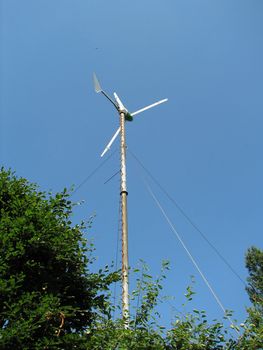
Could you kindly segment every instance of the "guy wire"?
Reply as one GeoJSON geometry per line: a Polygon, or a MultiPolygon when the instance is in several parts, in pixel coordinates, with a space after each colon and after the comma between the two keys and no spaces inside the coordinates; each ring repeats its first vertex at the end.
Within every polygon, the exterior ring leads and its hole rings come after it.
{"type": "MultiPolygon", "coordinates": [[[[201,277],[212,294],[217,303],[224,313],[225,316],[229,321],[231,325],[235,325],[234,324],[232,320],[228,315],[226,310],[219,298],[210,284],[208,280],[204,274],[203,273],[196,261],[187,247],[179,234],[170,220],[160,203],[149,186],[144,179],[144,182],[146,187],[152,198],[156,204],[175,235],[183,247],[191,261],[199,273],[201,277]]],[[[234,328],[239,335],[239,332],[234,326],[234,328]]]]}
{"type": "Polygon", "coordinates": [[[206,236],[201,230],[186,213],[179,204],[175,200],[156,179],[151,173],[142,163],[134,153],[129,149],[128,150],[128,151],[141,167],[147,174],[152,180],[161,190],[167,197],[176,207],[180,212],[183,216],[190,224],[201,236],[214,251],[218,256],[232,272],[240,281],[247,288],[247,284],[226,259],[219,251],[209,240],[206,236]]]}
{"type": "Polygon", "coordinates": [[[116,149],[101,163],[86,177],[74,190],[71,194],[72,197],[87,181],[91,179],[100,168],[104,166],[107,161],[117,152],[117,149],[116,149]]]}

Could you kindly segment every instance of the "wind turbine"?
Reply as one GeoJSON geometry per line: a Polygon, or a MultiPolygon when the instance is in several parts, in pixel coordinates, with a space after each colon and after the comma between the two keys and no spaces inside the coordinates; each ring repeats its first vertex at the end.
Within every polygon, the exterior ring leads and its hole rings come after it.
{"type": "Polygon", "coordinates": [[[130,114],[127,109],[123,104],[115,91],[114,94],[114,100],[102,89],[97,77],[94,72],[93,74],[94,86],[96,93],[102,93],[114,106],[117,110],[119,115],[120,125],[102,153],[101,158],[108,151],[120,132],[120,173],[121,179],[120,190],[121,202],[122,224],[122,314],[124,322],[125,327],[128,328],[129,316],[129,296],[128,283],[129,285],[128,276],[128,236],[127,213],[127,199],[128,191],[127,193],[126,170],[126,144],[125,125],[125,121],[132,121],[134,116],[149,109],[154,107],[169,100],[166,98],[140,109],[130,114]]]}

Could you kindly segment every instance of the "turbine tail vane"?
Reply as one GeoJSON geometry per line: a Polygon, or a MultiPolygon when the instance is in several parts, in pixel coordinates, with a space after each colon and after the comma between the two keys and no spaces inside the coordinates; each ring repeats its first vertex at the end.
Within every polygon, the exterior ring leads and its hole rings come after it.
{"type": "Polygon", "coordinates": [[[113,100],[106,92],[102,90],[101,86],[97,77],[95,73],[93,73],[93,77],[94,87],[96,93],[100,93],[101,92],[114,106],[117,110],[119,109],[117,104],[113,100]]]}
{"type": "Polygon", "coordinates": [[[102,88],[101,87],[98,79],[95,73],[93,73],[93,77],[94,87],[96,93],[102,92],[102,88]]]}

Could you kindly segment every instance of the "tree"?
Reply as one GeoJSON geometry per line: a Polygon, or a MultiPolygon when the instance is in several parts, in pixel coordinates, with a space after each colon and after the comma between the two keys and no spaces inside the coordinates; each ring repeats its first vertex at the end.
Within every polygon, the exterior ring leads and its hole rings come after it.
{"type": "Polygon", "coordinates": [[[248,284],[247,291],[250,299],[253,305],[257,307],[258,306],[262,308],[263,304],[263,251],[253,246],[249,248],[246,254],[246,266],[249,273],[249,277],[247,278],[248,284]]]}
{"type": "MultiPolygon", "coordinates": [[[[156,307],[159,301],[162,284],[169,266],[167,260],[163,264],[160,276],[155,279],[150,276],[146,265],[133,273],[138,273],[137,288],[130,295],[134,298],[135,312],[131,317],[128,330],[121,319],[111,319],[111,312],[114,308],[110,300],[109,290],[111,283],[119,280],[120,276],[118,272],[110,273],[107,267],[95,273],[90,271],[93,247],[82,237],[86,227],[83,223],[74,226],[70,220],[74,204],[69,199],[69,193],[65,190],[54,195],[43,192],[35,185],[2,168],[0,172],[0,350],[66,349],[93,350],[211,350],[229,349],[241,350],[262,349],[262,303],[262,252],[252,247],[248,252],[246,260],[249,273],[249,285],[248,289],[253,305],[249,310],[249,318],[243,325],[238,337],[234,337],[231,331],[231,326],[227,327],[223,322],[208,322],[205,310],[194,310],[190,313],[177,315],[169,331],[159,325],[158,313],[156,307]]],[[[185,295],[187,302],[191,301],[194,293],[190,285],[185,295]]],[[[239,329],[235,324],[233,328],[239,329]]]]}
{"type": "MultiPolygon", "coordinates": [[[[168,268],[167,262],[164,262],[160,277],[154,280],[148,273],[147,267],[143,265],[141,270],[136,270],[142,275],[137,280],[137,288],[131,295],[138,298],[141,302],[136,305],[135,316],[131,314],[130,325],[130,329],[125,329],[121,320],[101,322],[96,327],[88,336],[87,349],[98,350],[111,350],[115,349],[122,350],[224,350],[259,350],[263,348],[263,336],[262,327],[258,326],[251,322],[250,315],[247,320],[239,325],[235,324],[229,324],[229,321],[232,317],[232,312],[228,311],[224,318],[228,322],[215,320],[208,323],[207,312],[204,310],[193,309],[192,312],[183,314],[179,313],[175,316],[175,322],[171,323],[171,329],[167,330],[160,326],[156,315],[158,315],[155,308],[160,298],[159,294],[162,289],[162,283],[165,276],[165,272],[168,268]]],[[[194,293],[192,286],[188,286],[185,296],[187,304],[191,303],[194,293]]]]}
{"type": "MultiPolygon", "coordinates": [[[[119,319],[114,321],[110,320],[104,323],[100,322],[94,330],[89,335],[89,340],[87,344],[87,349],[98,350],[159,350],[213,350],[234,349],[243,350],[231,336],[232,327],[224,327],[222,322],[215,321],[211,325],[208,322],[205,310],[194,309],[192,313],[178,314],[175,321],[171,325],[171,329],[167,330],[159,324],[161,315],[156,311],[156,305],[163,299],[159,296],[162,289],[162,282],[166,276],[166,272],[169,268],[168,262],[164,260],[160,276],[155,279],[149,274],[147,266],[143,263],[141,269],[135,269],[134,272],[139,274],[136,288],[132,293],[130,297],[138,300],[134,315],[131,311],[130,326],[128,330],[123,327],[123,321],[119,319]]],[[[194,293],[192,287],[188,285],[185,295],[186,300],[184,307],[192,301],[194,293]]],[[[164,297],[163,301],[167,300],[164,297]]]]}
{"type": "Polygon", "coordinates": [[[245,258],[246,266],[248,270],[249,275],[247,279],[248,285],[246,289],[248,293],[252,306],[247,309],[248,315],[244,336],[247,337],[246,343],[250,345],[246,349],[257,349],[257,345],[263,347],[263,251],[253,246],[248,249],[245,258]]]}
{"type": "Polygon", "coordinates": [[[31,184],[25,179],[16,177],[15,174],[2,168],[0,174],[0,349],[59,349],[62,343],[64,348],[73,349],[72,343],[80,349],[84,341],[83,332],[92,327],[100,313],[106,315],[108,311],[107,291],[111,282],[119,278],[118,274],[112,274],[101,270],[97,273],[92,273],[87,269],[93,260],[90,255],[92,248],[83,238],[84,224],[73,226],[70,220],[73,205],[66,190],[53,196],[40,191],[35,184],[31,184]]]}

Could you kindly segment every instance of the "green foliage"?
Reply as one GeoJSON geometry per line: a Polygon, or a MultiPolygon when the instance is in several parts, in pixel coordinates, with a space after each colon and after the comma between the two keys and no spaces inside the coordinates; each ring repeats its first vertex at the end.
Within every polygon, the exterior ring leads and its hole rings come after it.
{"type": "MultiPolygon", "coordinates": [[[[249,350],[263,349],[262,306],[262,251],[253,247],[248,251],[246,262],[249,273],[249,285],[248,290],[253,306],[248,309],[249,317],[241,326],[225,326],[223,322],[209,322],[205,311],[193,309],[191,313],[177,314],[169,331],[159,325],[160,316],[156,310],[161,298],[162,286],[170,264],[164,260],[160,275],[154,279],[149,273],[147,266],[142,261],[142,267],[133,272],[138,275],[136,288],[131,294],[131,302],[135,307],[135,313],[130,317],[128,330],[122,319],[112,319],[111,315],[114,308],[110,300],[109,287],[120,278],[118,271],[112,274],[107,266],[96,273],[89,270],[93,261],[92,254],[93,246],[83,238],[83,233],[86,228],[84,223],[73,226],[71,220],[73,205],[66,190],[54,195],[41,192],[36,185],[30,184],[27,180],[16,177],[12,172],[1,169],[0,176],[0,350],[66,349],[93,350],[216,350],[224,349],[249,350]],[[240,330],[238,336],[233,336],[232,328],[240,330]]],[[[190,285],[186,290],[185,296],[188,309],[195,293],[190,285]]]]}
{"type": "Polygon", "coordinates": [[[22,178],[18,178],[10,171],[1,170],[0,175],[0,349],[22,349],[45,348],[43,344],[64,342],[68,338],[78,338],[84,331],[95,323],[99,313],[107,313],[107,291],[111,282],[119,278],[118,274],[110,274],[104,271],[97,273],[88,272],[88,265],[93,261],[87,257],[93,248],[88,247],[82,233],[85,228],[84,224],[73,226],[70,219],[73,205],[70,200],[66,189],[61,193],[52,196],[38,190],[37,186],[22,178]]]}
{"type": "MultiPolygon", "coordinates": [[[[140,304],[137,308],[137,313],[130,320],[129,329],[125,329],[121,320],[111,321],[105,323],[101,323],[88,335],[88,349],[105,349],[110,350],[114,349],[131,350],[141,350],[145,349],[160,350],[198,350],[204,349],[208,350],[212,349],[216,350],[223,349],[243,349],[236,346],[237,342],[231,338],[231,327],[225,328],[222,322],[215,321],[213,324],[208,324],[206,312],[194,309],[192,313],[176,315],[176,321],[171,325],[172,329],[168,331],[157,322],[155,309],[157,304],[160,299],[160,292],[162,289],[160,283],[165,277],[165,271],[169,268],[165,261],[160,276],[154,280],[149,274],[147,267],[144,263],[142,269],[136,271],[142,275],[137,282],[137,287],[133,294],[135,298],[140,297],[140,304]]],[[[190,285],[185,292],[186,303],[190,303],[193,297],[194,293],[190,285]]]]}
{"type": "Polygon", "coordinates": [[[255,247],[252,247],[248,249],[246,256],[246,266],[248,270],[249,276],[247,279],[248,283],[247,291],[249,295],[251,302],[256,306],[262,306],[263,302],[263,251],[255,247]]]}
{"type": "MultiPolygon", "coordinates": [[[[167,332],[167,341],[168,345],[167,349],[197,350],[206,349],[230,349],[230,345],[232,341],[230,332],[230,328],[225,328],[222,322],[215,321],[211,324],[208,323],[207,315],[205,310],[193,309],[191,313],[180,314],[176,315],[176,320],[172,325],[172,329],[167,332]]],[[[196,294],[193,289],[193,285],[189,285],[186,289],[185,297],[186,301],[182,306],[190,305],[194,295],[196,294]]],[[[192,284],[194,281],[192,277],[192,284]]],[[[225,316],[230,316],[229,314],[225,316]]]]}
{"type": "Polygon", "coordinates": [[[136,314],[134,320],[131,321],[131,327],[140,328],[144,327],[145,328],[149,327],[150,322],[153,326],[155,324],[156,320],[155,316],[159,316],[154,307],[158,304],[158,300],[159,294],[162,289],[162,283],[166,276],[166,271],[169,270],[169,262],[163,260],[160,276],[158,276],[156,280],[153,280],[153,277],[149,274],[147,265],[141,260],[142,265],[141,270],[135,270],[135,272],[140,272],[141,276],[137,278],[137,282],[136,289],[132,293],[131,299],[137,299],[137,304],[135,312],[136,314]]]}
{"type": "Polygon", "coordinates": [[[245,260],[249,275],[247,279],[248,283],[247,291],[251,302],[252,302],[252,306],[247,309],[249,315],[248,319],[244,325],[244,337],[246,345],[248,346],[247,349],[257,349],[257,346],[261,346],[263,349],[263,251],[256,247],[252,247],[247,250],[245,260]]]}
{"type": "MultiPolygon", "coordinates": [[[[136,289],[132,293],[132,300],[137,301],[136,311],[135,315],[130,319],[129,329],[124,329],[123,322],[119,319],[114,321],[100,322],[96,328],[88,336],[87,349],[104,349],[141,350],[145,349],[162,350],[233,350],[258,350],[263,348],[262,334],[256,326],[250,322],[249,317],[245,323],[238,326],[235,324],[230,324],[226,326],[224,321],[218,321],[208,322],[206,311],[194,309],[189,313],[177,314],[174,321],[171,325],[171,329],[167,331],[164,327],[160,326],[156,316],[156,307],[160,298],[160,293],[162,290],[162,285],[166,272],[169,268],[169,264],[165,261],[162,267],[161,274],[155,279],[150,275],[147,266],[143,263],[141,269],[136,269],[134,272],[138,274],[136,289]]],[[[187,286],[185,295],[186,301],[182,306],[189,306],[195,294],[192,286],[187,286]]],[[[232,313],[228,311],[224,317],[227,323],[232,315],[232,313]]]]}
{"type": "Polygon", "coordinates": [[[115,349],[122,350],[144,350],[165,349],[165,340],[157,331],[146,329],[147,328],[133,329],[134,328],[125,329],[122,321],[120,320],[114,321],[116,322],[110,321],[104,324],[100,324],[96,330],[93,330],[92,334],[88,335],[87,349],[94,350],[111,350],[115,349]]]}

